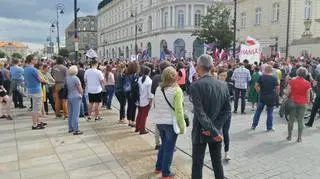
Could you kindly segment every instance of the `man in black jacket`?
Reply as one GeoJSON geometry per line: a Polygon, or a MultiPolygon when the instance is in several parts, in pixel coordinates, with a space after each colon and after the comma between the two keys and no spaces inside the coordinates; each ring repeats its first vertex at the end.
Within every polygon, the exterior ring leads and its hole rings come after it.
{"type": "Polygon", "coordinates": [[[222,139],[223,141],[222,132],[222,127],[227,118],[231,116],[231,107],[229,101],[229,93],[227,84],[214,79],[210,74],[213,64],[213,60],[211,56],[207,55],[203,55],[198,58],[197,65],[197,71],[201,78],[190,86],[190,94],[193,105],[194,113],[192,135],[192,145],[193,143],[192,158],[193,162],[192,167],[192,179],[202,179],[202,171],[204,160],[205,152],[207,144],[209,145],[209,149],[213,168],[216,179],[224,179],[224,175],[221,157],[222,139]]]}

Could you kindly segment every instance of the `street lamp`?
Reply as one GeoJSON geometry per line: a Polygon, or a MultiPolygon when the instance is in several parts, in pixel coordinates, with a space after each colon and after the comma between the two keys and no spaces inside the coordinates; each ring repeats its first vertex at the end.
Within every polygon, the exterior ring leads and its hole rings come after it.
{"type": "Polygon", "coordinates": [[[233,36],[234,34],[233,43],[233,57],[235,60],[236,56],[236,39],[237,23],[237,0],[234,0],[234,13],[233,28],[233,34],[234,32],[233,36]]]}
{"type": "Polygon", "coordinates": [[[134,20],[135,26],[135,55],[139,54],[138,53],[137,37],[138,30],[140,33],[142,30],[142,23],[138,23],[137,18],[137,11],[135,11],[135,14],[131,13],[131,18],[135,18],[135,22],[134,20]]]}
{"type": "Polygon", "coordinates": [[[75,61],[78,61],[78,57],[79,45],[78,30],[78,19],[77,15],[79,10],[81,9],[77,8],[77,0],[74,0],[74,41],[75,45],[74,43],[75,51],[75,61]]]}
{"type": "Polygon", "coordinates": [[[59,53],[60,47],[60,39],[59,24],[59,14],[62,14],[60,15],[64,14],[64,4],[60,3],[59,3],[57,4],[56,5],[56,16],[57,20],[56,21],[57,35],[58,51],[59,53]]]}

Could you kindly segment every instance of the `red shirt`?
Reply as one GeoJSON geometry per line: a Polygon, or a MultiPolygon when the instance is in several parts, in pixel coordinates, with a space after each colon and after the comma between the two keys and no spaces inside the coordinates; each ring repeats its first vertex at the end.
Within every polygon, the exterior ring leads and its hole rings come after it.
{"type": "Polygon", "coordinates": [[[289,85],[291,86],[291,90],[290,99],[294,101],[295,103],[300,104],[307,104],[308,102],[308,96],[307,92],[310,88],[311,90],[311,85],[308,81],[301,77],[298,77],[289,81],[289,85]]]}

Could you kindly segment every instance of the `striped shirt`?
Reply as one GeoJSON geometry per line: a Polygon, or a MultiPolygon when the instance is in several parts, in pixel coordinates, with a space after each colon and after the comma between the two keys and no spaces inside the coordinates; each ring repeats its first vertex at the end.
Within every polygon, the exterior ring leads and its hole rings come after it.
{"type": "Polygon", "coordinates": [[[251,76],[250,71],[243,66],[241,66],[235,70],[231,78],[234,82],[235,84],[235,88],[242,89],[246,89],[248,88],[248,84],[251,80],[251,76]]]}

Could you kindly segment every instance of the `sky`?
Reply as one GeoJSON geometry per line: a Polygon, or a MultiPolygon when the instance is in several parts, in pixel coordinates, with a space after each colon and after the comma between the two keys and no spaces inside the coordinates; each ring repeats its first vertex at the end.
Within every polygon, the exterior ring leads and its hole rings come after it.
{"type": "MultiPolygon", "coordinates": [[[[31,49],[42,48],[46,42],[46,40],[49,35],[50,30],[49,30],[51,22],[56,22],[56,4],[60,3],[64,3],[64,14],[59,16],[60,36],[60,43],[62,47],[65,43],[64,39],[64,33],[65,29],[72,21],[74,17],[74,0],[0,0],[0,40],[13,41],[11,40],[20,41],[26,43],[31,49]]],[[[80,10],[77,16],[97,15],[97,9],[98,3],[102,0],[78,0],[78,7],[80,10]]],[[[56,29],[51,39],[56,39],[56,29]]]]}

